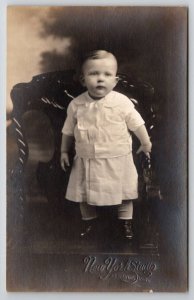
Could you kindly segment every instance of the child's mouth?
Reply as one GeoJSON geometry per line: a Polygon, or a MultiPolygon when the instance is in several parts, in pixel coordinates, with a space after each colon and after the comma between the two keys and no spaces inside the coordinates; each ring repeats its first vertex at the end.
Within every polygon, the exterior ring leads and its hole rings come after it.
{"type": "Polygon", "coordinates": [[[105,87],[103,86],[97,86],[96,89],[101,90],[105,89],[105,87]]]}

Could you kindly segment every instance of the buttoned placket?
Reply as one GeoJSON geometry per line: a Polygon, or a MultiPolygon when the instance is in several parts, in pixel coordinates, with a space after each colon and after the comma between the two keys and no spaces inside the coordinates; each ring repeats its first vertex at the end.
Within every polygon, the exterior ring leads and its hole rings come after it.
{"type": "Polygon", "coordinates": [[[98,137],[98,130],[101,120],[102,116],[101,115],[103,104],[103,103],[101,100],[100,102],[96,101],[95,102],[87,103],[86,102],[86,107],[91,107],[91,114],[93,117],[93,125],[92,123],[90,127],[89,125],[88,132],[89,142],[91,143],[95,143],[98,137]]]}
{"type": "MultiPolygon", "coordinates": [[[[90,144],[91,143],[95,143],[97,137],[95,136],[98,134],[98,130],[97,129],[101,121],[101,111],[103,107],[103,103],[101,100],[100,102],[96,101],[95,102],[87,103],[84,105],[88,108],[91,107],[91,112],[94,117],[95,124],[93,124],[94,126],[91,125],[88,129],[88,134],[90,144]]],[[[91,177],[91,171],[92,163],[91,159],[87,158],[85,160],[86,184],[86,187],[87,199],[90,199],[90,195],[91,189],[90,185],[91,177]]]]}

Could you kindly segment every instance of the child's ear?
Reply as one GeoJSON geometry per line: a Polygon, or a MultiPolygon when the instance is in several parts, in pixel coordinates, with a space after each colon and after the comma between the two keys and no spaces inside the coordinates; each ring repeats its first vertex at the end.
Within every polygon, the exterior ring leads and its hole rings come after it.
{"type": "Polygon", "coordinates": [[[83,86],[85,86],[85,80],[83,75],[80,76],[80,81],[83,86]]]}
{"type": "Polygon", "coordinates": [[[116,76],[115,79],[115,86],[116,86],[119,80],[119,76],[116,76]]]}

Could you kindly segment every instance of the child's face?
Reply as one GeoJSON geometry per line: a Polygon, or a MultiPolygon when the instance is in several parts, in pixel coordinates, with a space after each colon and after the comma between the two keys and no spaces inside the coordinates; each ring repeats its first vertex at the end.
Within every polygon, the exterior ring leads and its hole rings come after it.
{"type": "Polygon", "coordinates": [[[105,58],[101,59],[97,59],[93,60],[90,59],[85,62],[83,66],[83,85],[86,86],[91,97],[97,100],[102,98],[108,94],[115,86],[116,85],[118,80],[116,76],[117,69],[117,65],[116,61],[112,58],[105,58]]]}

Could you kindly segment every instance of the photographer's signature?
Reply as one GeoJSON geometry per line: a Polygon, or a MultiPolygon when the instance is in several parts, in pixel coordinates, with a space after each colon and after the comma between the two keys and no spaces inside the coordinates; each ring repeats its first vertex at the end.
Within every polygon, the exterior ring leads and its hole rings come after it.
{"type": "Polygon", "coordinates": [[[101,262],[98,261],[96,256],[86,256],[84,259],[84,272],[94,274],[99,278],[103,280],[106,280],[110,278],[118,279],[124,282],[128,283],[133,284],[139,281],[148,281],[149,279],[157,268],[155,263],[151,262],[142,262],[139,260],[134,259],[122,260],[109,256],[101,262]]]}

